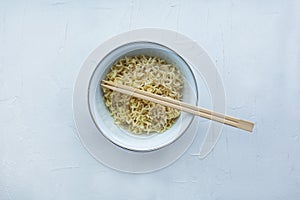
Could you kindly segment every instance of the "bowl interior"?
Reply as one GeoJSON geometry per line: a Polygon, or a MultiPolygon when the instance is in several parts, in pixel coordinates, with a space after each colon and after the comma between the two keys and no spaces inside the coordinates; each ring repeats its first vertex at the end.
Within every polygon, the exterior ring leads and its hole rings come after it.
{"type": "Polygon", "coordinates": [[[146,134],[140,135],[135,135],[115,125],[113,119],[110,115],[108,108],[105,105],[102,91],[100,87],[100,81],[104,79],[112,66],[116,61],[125,56],[143,55],[156,56],[164,59],[169,63],[171,63],[177,67],[181,72],[184,80],[183,101],[191,104],[196,105],[198,94],[196,81],[192,71],[188,64],[177,54],[173,51],[159,44],[148,42],[137,42],[131,43],[119,47],[108,54],[98,65],[90,81],[89,94],[88,96],[91,115],[97,127],[104,136],[112,142],[123,148],[136,151],[149,151],[161,148],[173,142],[182,135],[192,122],[194,116],[183,111],[172,127],[163,133],[155,133],[147,135],[146,134]]]}

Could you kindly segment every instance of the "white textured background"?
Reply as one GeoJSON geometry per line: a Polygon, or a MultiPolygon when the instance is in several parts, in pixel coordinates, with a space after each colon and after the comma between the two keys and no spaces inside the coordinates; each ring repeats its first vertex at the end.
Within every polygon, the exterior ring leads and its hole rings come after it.
{"type": "Polygon", "coordinates": [[[215,0],[189,1],[119,1],[115,0],[109,1],[8,1],[0,0],[0,200],[97,199],[219,199],[242,200],[263,199],[268,200],[281,199],[300,200],[300,1],[271,0],[239,1],[215,0]],[[222,136],[213,153],[203,161],[193,155],[199,150],[200,141],[196,141],[186,153],[175,163],[169,167],[157,172],[143,175],[133,175],[118,172],[105,167],[90,156],[78,140],[74,126],[71,107],[73,86],[81,65],[91,51],[108,38],[121,32],[144,27],[157,27],[171,29],[185,34],[203,46],[214,60],[223,79],[227,97],[227,112],[232,115],[255,121],[256,127],[253,135],[228,127],[224,128],[222,136]]]}

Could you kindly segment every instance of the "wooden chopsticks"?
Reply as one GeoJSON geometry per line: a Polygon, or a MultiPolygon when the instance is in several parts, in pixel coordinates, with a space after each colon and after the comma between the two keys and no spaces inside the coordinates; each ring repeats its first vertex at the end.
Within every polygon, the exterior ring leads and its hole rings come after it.
{"type": "Polygon", "coordinates": [[[109,89],[138,98],[146,100],[176,109],[189,113],[208,119],[222,123],[228,125],[244,130],[251,132],[253,131],[254,123],[236,118],[219,113],[199,107],[194,106],[177,100],[165,97],[148,92],[137,89],[127,86],[113,83],[113,82],[102,80],[100,85],[105,88],[109,89]]]}

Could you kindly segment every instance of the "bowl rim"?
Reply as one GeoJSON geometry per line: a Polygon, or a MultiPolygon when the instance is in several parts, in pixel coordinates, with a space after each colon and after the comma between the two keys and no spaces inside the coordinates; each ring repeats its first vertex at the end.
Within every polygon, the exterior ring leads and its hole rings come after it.
{"type": "Polygon", "coordinates": [[[88,89],[87,96],[88,110],[94,124],[100,133],[109,141],[115,145],[123,149],[128,150],[132,152],[149,152],[158,150],[163,148],[173,143],[179,139],[180,138],[181,138],[191,125],[194,120],[195,116],[193,115],[190,121],[184,130],[176,137],[168,142],[163,144],[156,147],[145,149],[136,149],[131,147],[127,147],[118,143],[110,138],[105,134],[103,132],[96,121],[97,121],[94,116],[93,111],[92,113],[90,94],[89,96],[91,89],[91,83],[96,71],[98,68],[100,63],[105,59],[113,52],[125,46],[137,43],[148,43],[160,46],[169,50],[174,53],[184,62],[188,69],[191,73],[192,78],[195,85],[196,98],[195,99],[197,105],[199,98],[199,93],[198,89],[197,80],[191,66],[188,63],[183,57],[174,50],[167,46],[159,43],[158,42],[139,40],[141,41],[137,41],[125,43],[117,47],[106,53],[106,54],[97,64],[96,62],[96,66],[93,71],[88,82],[88,89]]]}

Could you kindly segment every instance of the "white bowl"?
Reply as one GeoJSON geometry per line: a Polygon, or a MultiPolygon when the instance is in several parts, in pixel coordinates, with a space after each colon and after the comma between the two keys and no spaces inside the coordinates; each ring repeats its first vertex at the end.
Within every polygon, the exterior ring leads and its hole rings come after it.
{"type": "Polygon", "coordinates": [[[95,124],[101,133],[109,140],[113,143],[125,149],[136,151],[151,151],[159,149],[170,144],[180,137],[185,132],[192,122],[194,116],[190,114],[182,112],[180,116],[172,127],[163,133],[155,133],[148,135],[136,135],[115,125],[113,119],[110,115],[109,111],[104,102],[103,95],[100,85],[100,81],[104,79],[112,66],[116,61],[125,56],[143,55],[156,56],[164,59],[169,63],[171,63],[177,67],[181,72],[184,80],[183,101],[192,104],[196,106],[198,94],[197,86],[193,71],[185,61],[176,53],[170,49],[157,43],[147,42],[142,42],[142,41],[127,44],[119,47],[107,54],[103,60],[101,60],[94,72],[90,81],[88,97],[89,107],[90,113],[95,124]]]}

